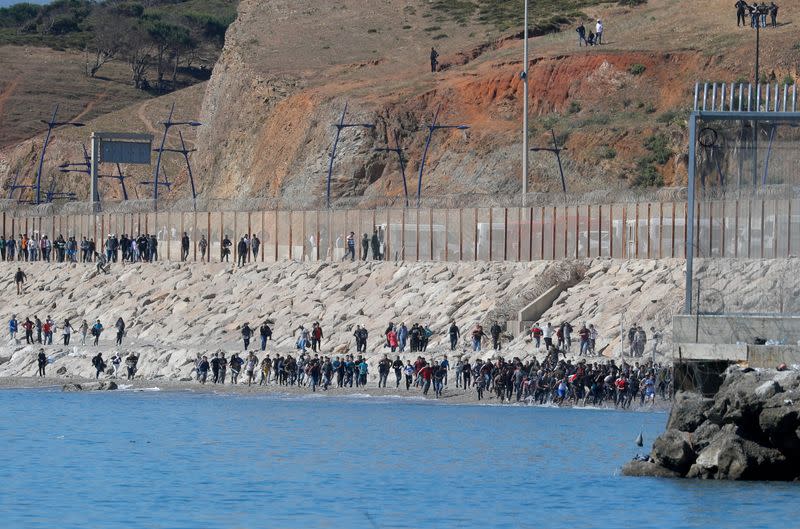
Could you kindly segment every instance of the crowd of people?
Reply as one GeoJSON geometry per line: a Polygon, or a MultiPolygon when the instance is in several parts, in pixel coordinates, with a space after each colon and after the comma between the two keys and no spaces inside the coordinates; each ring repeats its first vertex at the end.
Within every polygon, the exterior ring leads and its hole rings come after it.
{"type": "Polygon", "coordinates": [[[576,362],[559,356],[564,352],[551,345],[542,361],[535,358],[524,362],[517,357],[510,360],[496,354],[491,360],[475,359],[473,363],[467,355],[460,355],[453,365],[446,354],[440,360],[419,355],[404,360],[399,354],[391,358],[386,353],[373,365],[362,355],[349,354],[334,356],[303,352],[296,356],[289,354],[267,354],[260,360],[252,350],[243,359],[236,353],[227,359],[224,352],[216,352],[211,358],[198,354],[194,364],[195,379],[202,384],[240,384],[267,386],[305,387],[314,392],[331,388],[366,388],[369,384],[369,374],[377,371],[377,388],[387,388],[390,382],[395,390],[420,392],[424,396],[443,397],[448,384],[455,378],[454,394],[472,391],[478,400],[494,398],[502,402],[527,402],[536,404],[613,406],[624,409],[634,405],[654,405],[657,396],[663,400],[670,400],[672,388],[672,368],[652,363],[629,363],[623,360],[619,366],[614,360],[590,363],[583,359],[576,362]],[[243,369],[245,377],[239,381],[243,369]]]}
{"type": "MultiPolygon", "coordinates": [[[[17,315],[13,314],[8,323],[9,340],[13,343],[20,343],[24,340],[25,344],[30,345],[36,344],[53,345],[53,337],[60,334],[63,341],[64,346],[70,345],[73,335],[77,335],[80,341],[78,343],[83,346],[87,345],[87,337],[91,336],[92,345],[98,346],[101,335],[106,330],[98,318],[91,326],[84,318],[77,329],[71,324],[69,319],[65,319],[59,328],[54,319],[49,315],[42,321],[38,315],[26,317],[23,322],[17,319],[17,315]]],[[[114,327],[116,331],[115,345],[121,346],[126,332],[125,321],[121,317],[116,320],[114,327]]]]}
{"type": "Polygon", "coordinates": [[[768,27],[768,15],[771,27],[777,27],[777,19],[779,8],[773,1],[767,4],[765,2],[749,4],[744,0],[738,0],[734,5],[737,15],[737,27],[748,27],[747,17],[750,18],[749,26],[753,28],[764,28],[768,27]]]}

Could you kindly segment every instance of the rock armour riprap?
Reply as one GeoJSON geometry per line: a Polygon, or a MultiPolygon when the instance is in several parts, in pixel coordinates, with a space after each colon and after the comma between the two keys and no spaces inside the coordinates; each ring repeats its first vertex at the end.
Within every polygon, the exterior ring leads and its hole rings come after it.
{"type": "Polygon", "coordinates": [[[623,474],[631,476],[681,477],[709,479],[744,480],[800,480],[800,371],[753,370],[732,366],[725,372],[725,379],[716,396],[711,400],[692,393],[679,393],[676,398],[666,431],[656,439],[648,461],[632,461],[623,468],[623,474]]]}

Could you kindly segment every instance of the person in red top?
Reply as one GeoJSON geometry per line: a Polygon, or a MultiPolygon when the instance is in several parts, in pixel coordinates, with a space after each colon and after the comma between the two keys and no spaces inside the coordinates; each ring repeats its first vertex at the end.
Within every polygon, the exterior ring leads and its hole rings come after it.
{"type": "Polygon", "coordinates": [[[392,353],[394,353],[398,346],[398,341],[397,334],[393,328],[388,331],[386,335],[387,341],[392,353]]]}
{"type": "Polygon", "coordinates": [[[588,355],[589,347],[589,343],[590,333],[588,329],[584,323],[579,331],[580,343],[580,350],[579,355],[588,355]]]}
{"type": "Polygon", "coordinates": [[[430,365],[425,365],[420,369],[419,374],[420,377],[423,381],[423,395],[427,396],[431,384],[432,376],[432,370],[430,365]]]}
{"type": "Polygon", "coordinates": [[[22,325],[25,331],[26,344],[30,344],[34,343],[33,334],[34,323],[27,317],[25,321],[22,325]]]}
{"type": "Polygon", "coordinates": [[[312,328],[311,337],[311,341],[312,351],[316,352],[320,350],[321,341],[323,337],[323,333],[321,327],[318,322],[314,322],[312,328]]]}
{"type": "Polygon", "coordinates": [[[540,326],[538,322],[531,328],[531,335],[535,343],[535,348],[539,349],[541,344],[541,340],[543,333],[542,328],[541,330],[540,326]]]}

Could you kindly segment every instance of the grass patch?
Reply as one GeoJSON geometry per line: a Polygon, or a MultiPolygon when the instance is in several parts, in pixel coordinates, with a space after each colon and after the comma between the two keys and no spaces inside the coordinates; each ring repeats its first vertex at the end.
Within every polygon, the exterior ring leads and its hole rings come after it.
{"type": "Polygon", "coordinates": [[[378,30],[376,29],[370,29],[366,32],[369,34],[374,34],[378,33],[378,30]]]}
{"type": "Polygon", "coordinates": [[[571,101],[568,110],[569,115],[570,114],[576,114],[580,112],[582,108],[579,102],[575,101],[571,101]]]}
{"type": "Polygon", "coordinates": [[[441,27],[439,26],[429,26],[431,27],[424,28],[423,31],[428,32],[432,32],[441,30],[441,27]]]}
{"type": "Polygon", "coordinates": [[[432,36],[432,40],[439,40],[448,38],[448,35],[446,34],[439,34],[433,37],[432,36]]]}

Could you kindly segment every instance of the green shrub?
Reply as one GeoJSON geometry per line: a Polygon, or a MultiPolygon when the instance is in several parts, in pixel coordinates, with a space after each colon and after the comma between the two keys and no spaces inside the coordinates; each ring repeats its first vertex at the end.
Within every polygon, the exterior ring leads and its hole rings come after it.
{"type": "Polygon", "coordinates": [[[648,0],[618,0],[618,5],[628,7],[634,7],[646,4],[648,0]]]}
{"type": "Polygon", "coordinates": [[[646,71],[646,67],[642,64],[638,63],[632,65],[628,68],[628,72],[634,76],[638,76],[642,74],[646,71]]]}
{"type": "Polygon", "coordinates": [[[648,158],[642,158],[637,161],[637,175],[632,184],[637,187],[661,187],[665,184],[661,175],[649,160],[648,158]]]}
{"type": "Polygon", "coordinates": [[[783,84],[786,85],[791,86],[795,84],[795,81],[793,77],[789,74],[788,74],[784,77],[783,82],[783,84]]]}
{"type": "Polygon", "coordinates": [[[580,112],[582,108],[579,102],[575,101],[571,101],[569,105],[568,112],[570,114],[575,114],[580,112]]]}
{"type": "Polygon", "coordinates": [[[609,160],[616,158],[618,152],[614,148],[608,145],[605,145],[600,148],[599,155],[600,159],[609,160]]]}
{"type": "Polygon", "coordinates": [[[651,153],[652,161],[662,165],[667,163],[672,156],[673,152],[670,147],[670,141],[667,135],[663,133],[657,133],[647,138],[644,142],[644,146],[651,153]]]}

